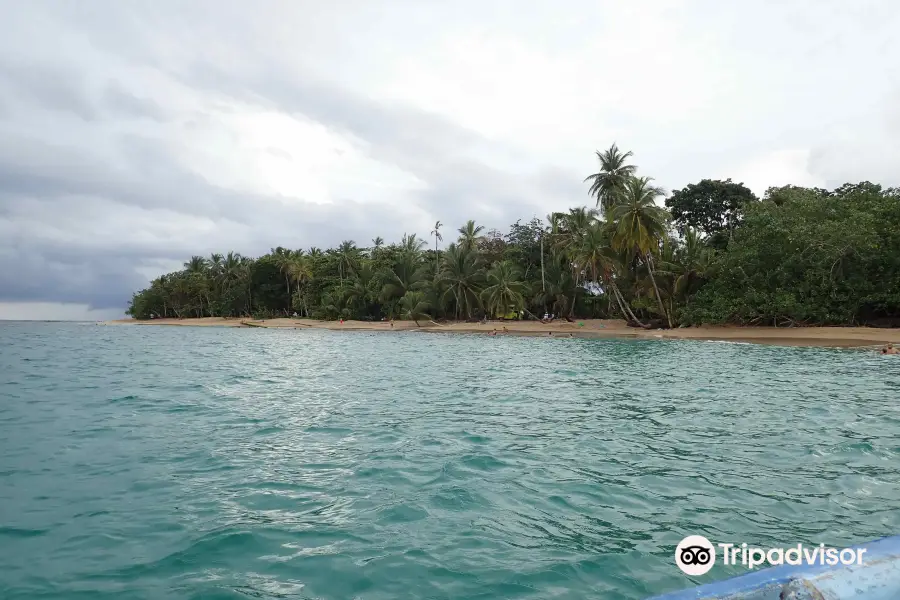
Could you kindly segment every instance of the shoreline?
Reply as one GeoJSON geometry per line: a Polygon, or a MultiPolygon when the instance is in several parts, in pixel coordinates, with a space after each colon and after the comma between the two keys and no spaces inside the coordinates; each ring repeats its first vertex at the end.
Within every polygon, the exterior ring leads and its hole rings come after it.
{"type": "Polygon", "coordinates": [[[622,320],[585,319],[570,323],[563,320],[545,324],[535,321],[491,321],[485,324],[460,322],[443,324],[421,321],[418,328],[413,321],[394,321],[393,329],[388,321],[348,321],[344,322],[286,318],[259,320],[235,318],[206,317],[180,319],[174,318],[143,321],[128,319],[101,322],[102,325],[139,325],[164,326],[261,328],[276,329],[325,329],[329,330],[394,332],[415,331],[434,333],[463,333],[487,335],[496,330],[498,336],[550,337],[590,339],[636,339],[657,340],[661,339],[740,342],[769,345],[819,347],[853,347],[880,346],[890,342],[900,345],[900,329],[885,329],[865,327],[796,327],[790,328],[723,326],[706,326],[674,329],[645,330],[629,327],[622,320]]]}

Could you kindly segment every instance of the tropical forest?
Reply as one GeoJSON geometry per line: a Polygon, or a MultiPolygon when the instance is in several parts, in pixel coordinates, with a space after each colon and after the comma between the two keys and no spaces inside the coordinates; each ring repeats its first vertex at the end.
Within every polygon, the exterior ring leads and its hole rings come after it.
{"type": "Polygon", "coordinates": [[[182,270],[160,276],[132,297],[127,313],[135,319],[218,317],[349,319],[365,320],[406,319],[416,322],[524,318],[622,318],[634,327],[663,328],[709,324],[791,326],[814,325],[900,326],[900,190],[867,182],[848,183],[832,190],[792,186],[772,187],[760,198],[739,182],[706,179],[667,194],[631,163],[632,155],[614,145],[596,153],[598,171],[584,179],[587,205],[512,224],[507,231],[487,229],[473,220],[449,227],[438,221],[426,236],[411,232],[388,244],[379,236],[364,244],[348,239],[329,249],[278,246],[256,259],[233,251],[189,258],[182,270]]]}

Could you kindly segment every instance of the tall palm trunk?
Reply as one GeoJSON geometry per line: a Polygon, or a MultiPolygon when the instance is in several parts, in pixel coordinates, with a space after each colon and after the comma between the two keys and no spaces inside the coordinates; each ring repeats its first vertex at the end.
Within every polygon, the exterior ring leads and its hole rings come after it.
{"type": "Polygon", "coordinates": [[[669,328],[672,328],[672,323],[671,316],[666,309],[661,297],[653,272],[651,254],[648,252],[646,256],[648,271],[652,284],[654,288],[660,310],[665,317],[669,328]]]}
{"type": "Polygon", "coordinates": [[[542,229],[540,241],[541,247],[540,246],[541,256],[541,268],[542,288],[542,292],[546,292],[545,281],[544,256],[544,234],[542,229]]]}

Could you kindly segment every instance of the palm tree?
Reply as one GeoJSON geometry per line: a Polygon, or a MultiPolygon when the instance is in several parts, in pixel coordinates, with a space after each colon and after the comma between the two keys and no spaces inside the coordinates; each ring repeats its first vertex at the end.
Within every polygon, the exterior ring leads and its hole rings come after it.
{"type": "Polygon", "coordinates": [[[458,241],[461,246],[470,251],[475,250],[480,232],[484,230],[484,226],[476,226],[475,221],[473,220],[468,220],[466,224],[458,229],[460,236],[458,241]]]}
{"type": "Polygon", "coordinates": [[[184,268],[188,273],[197,274],[206,274],[208,263],[204,257],[195,255],[191,257],[190,261],[184,263],[184,268]]]}
{"type": "MultiPolygon", "coordinates": [[[[293,253],[290,259],[286,264],[286,272],[290,280],[293,280],[296,284],[296,296],[298,303],[302,297],[301,292],[301,284],[311,279],[313,275],[311,264],[303,250],[298,250],[293,253]]],[[[306,311],[307,317],[309,312],[307,307],[306,311]]],[[[294,304],[292,300],[292,309],[294,304]]]]}
{"type": "Polygon", "coordinates": [[[427,281],[430,277],[426,266],[421,264],[417,255],[409,251],[404,251],[393,265],[379,273],[379,279],[382,285],[380,297],[382,302],[388,303],[401,297],[411,291],[421,291],[425,286],[427,281]]]}
{"type": "Polygon", "coordinates": [[[632,156],[632,152],[621,153],[614,142],[609,149],[603,152],[597,151],[595,153],[600,163],[600,168],[598,172],[585,178],[585,182],[592,182],[588,193],[596,199],[596,205],[606,212],[618,203],[620,196],[624,193],[627,182],[636,172],[636,166],[627,164],[626,160],[632,156]]]}
{"type": "Polygon", "coordinates": [[[671,316],[665,308],[653,272],[653,254],[658,252],[660,243],[667,233],[668,212],[655,204],[656,198],[664,194],[663,189],[651,185],[652,177],[632,177],[627,180],[619,205],[614,206],[609,216],[615,227],[613,242],[620,248],[634,251],[647,266],[649,276],[656,294],[661,316],[666,318],[672,328],[671,316]]]}
{"type": "Polygon", "coordinates": [[[675,296],[684,300],[686,306],[689,306],[691,297],[710,270],[713,256],[712,250],[706,245],[698,232],[692,228],[688,228],[685,232],[683,243],[672,252],[670,257],[664,254],[657,269],[657,274],[664,274],[673,278],[672,291],[675,296]]]}
{"type": "Polygon", "coordinates": [[[417,327],[419,326],[419,319],[429,319],[431,318],[427,311],[430,307],[423,293],[416,291],[412,291],[407,293],[400,299],[401,315],[404,318],[410,319],[414,321],[417,327]]]}
{"type": "Polygon", "coordinates": [[[286,290],[289,298],[291,294],[291,271],[293,259],[293,253],[289,250],[280,246],[279,247],[270,249],[270,254],[274,259],[276,265],[285,277],[286,290]]]}
{"type": "Polygon", "coordinates": [[[410,234],[404,234],[401,243],[401,248],[403,252],[417,257],[427,243],[424,240],[418,239],[415,233],[410,234]]]}
{"type": "Polygon", "coordinates": [[[555,250],[567,258],[573,274],[573,283],[574,287],[569,308],[567,313],[569,318],[573,318],[579,289],[584,287],[584,264],[576,259],[584,238],[591,229],[597,223],[598,213],[597,209],[582,207],[569,209],[568,213],[554,213],[552,217],[553,229],[551,235],[555,250]]]}
{"type": "Polygon", "coordinates": [[[521,281],[521,269],[510,261],[504,261],[495,264],[487,273],[487,280],[488,286],[483,290],[482,295],[485,305],[491,314],[495,316],[499,313],[506,315],[510,310],[518,312],[524,304],[524,297],[527,291],[527,285],[521,281]]]}
{"type": "Polygon", "coordinates": [[[376,274],[373,268],[373,264],[371,260],[367,260],[362,262],[356,272],[351,284],[346,290],[345,294],[347,305],[359,306],[365,313],[368,309],[372,298],[371,285],[376,278],[376,274]]]}
{"type": "Polygon", "coordinates": [[[372,259],[376,258],[381,248],[384,244],[384,240],[381,236],[376,236],[372,241],[373,245],[372,250],[370,255],[372,259]]]}
{"type": "Polygon", "coordinates": [[[209,266],[214,275],[218,275],[221,270],[223,258],[223,255],[219,253],[212,253],[208,261],[209,266]]]}
{"type": "MultiPolygon", "coordinates": [[[[212,253],[207,261],[208,267],[208,276],[210,280],[210,287],[213,293],[218,297],[221,295],[221,288],[223,273],[223,255],[219,253],[212,253]]],[[[210,316],[219,316],[214,313],[212,305],[209,303],[208,308],[210,316]]]]}
{"type": "Polygon", "coordinates": [[[571,266],[562,254],[551,254],[548,258],[546,269],[546,280],[543,288],[535,291],[532,300],[534,304],[542,306],[545,312],[551,312],[557,314],[562,314],[568,309],[570,302],[570,292],[573,288],[573,278],[571,266]]]}
{"type": "Polygon", "coordinates": [[[461,246],[451,243],[445,252],[438,281],[439,287],[444,290],[441,298],[445,306],[451,298],[455,307],[456,319],[459,319],[462,310],[468,319],[472,319],[472,310],[479,305],[479,289],[483,279],[482,271],[479,267],[476,253],[468,250],[461,246]]]}
{"type": "Polygon", "coordinates": [[[580,239],[573,253],[573,260],[577,265],[581,265],[586,272],[585,277],[590,276],[593,281],[598,283],[602,282],[605,294],[611,292],[611,297],[615,302],[626,321],[631,321],[642,327],[646,327],[634,314],[621,292],[616,281],[616,273],[621,267],[621,263],[617,257],[611,241],[612,233],[610,224],[606,222],[596,222],[591,225],[580,239]]]}
{"type": "Polygon", "coordinates": [[[320,301],[320,308],[325,314],[327,318],[335,319],[339,317],[346,318],[350,318],[350,312],[347,306],[347,297],[343,290],[338,289],[330,293],[323,294],[320,301]]]}
{"type": "Polygon", "coordinates": [[[355,242],[351,240],[344,240],[337,249],[340,286],[343,289],[344,271],[345,267],[348,273],[356,266],[358,258],[358,250],[355,245],[355,242]]]}
{"type": "Polygon", "coordinates": [[[430,232],[435,238],[435,276],[437,279],[439,267],[439,259],[438,242],[443,240],[443,238],[439,231],[443,224],[438,220],[435,224],[434,229],[430,232]]]}

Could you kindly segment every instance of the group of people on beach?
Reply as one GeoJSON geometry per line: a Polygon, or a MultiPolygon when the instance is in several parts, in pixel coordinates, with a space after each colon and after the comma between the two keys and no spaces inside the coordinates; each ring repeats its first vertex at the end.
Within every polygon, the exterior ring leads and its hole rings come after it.
{"type": "Polygon", "coordinates": [[[881,349],[881,354],[888,355],[893,355],[900,354],[900,350],[894,347],[893,343],[889,343],[881,349]]]}

